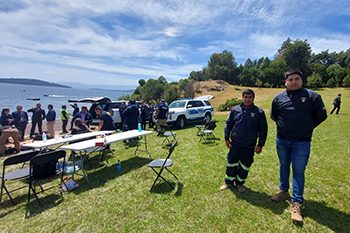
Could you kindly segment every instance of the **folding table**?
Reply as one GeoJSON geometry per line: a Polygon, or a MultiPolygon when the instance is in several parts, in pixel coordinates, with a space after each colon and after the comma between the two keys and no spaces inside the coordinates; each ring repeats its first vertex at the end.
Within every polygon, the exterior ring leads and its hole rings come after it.
{"type": "MultiPolygon", "coordinates": [[[[106,141],[104,144],[104,146],[117,142],[131,139],[139,137],[144,136],[145,142],[141,144],[145,144],[145,149],[143,150],[139,148],[139,144],[138,143],[137,148],[135,151],[135,156],[138,150],[139,151],[147,152],[150,158],[151,158],[151,154],[149,152],[147,148],[147,144],[146,135],[152,134],[154,132],[152,131],[148,131],[144,130],[140,132],[137,131],[139,130],[131,130],[124,132],[118,133],[111,135],[106,136],[106,141]]],[[[82,151],[83,152],[87,150],[94,150],[94,148],[99,148],[101,147],[94,145],[101,140],[97,139],[91,139],[89,140],[88,140],[72,144],[63,146],[60,148],[63,149],[70,150],[74,152],[79,152],[79,155],[82,162],[82,151]]],[[[82,167],[83,175],[89,183],[86,173],[84,169],[83,163],[82,163],[82,167]]]]}

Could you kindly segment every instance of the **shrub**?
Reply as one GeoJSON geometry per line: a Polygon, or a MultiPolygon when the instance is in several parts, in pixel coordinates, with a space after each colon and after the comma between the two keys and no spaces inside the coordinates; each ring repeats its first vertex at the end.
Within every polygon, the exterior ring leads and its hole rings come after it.
{"type": "Polygon", "coordinates": [[[230,111],[232,108],[233,107],[242,103],[242,102],[241,98],[239,101],[237,98],[232,98],[234,99],[228,100],[223,104],[219,106],[218,111],[230,111]]]}

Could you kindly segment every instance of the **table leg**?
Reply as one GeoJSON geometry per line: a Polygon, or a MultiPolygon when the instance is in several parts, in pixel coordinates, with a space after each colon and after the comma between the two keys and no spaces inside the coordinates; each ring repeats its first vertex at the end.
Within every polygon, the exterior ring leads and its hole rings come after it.
{"type": "Polygon", "coordinates": [[[135,157],[137,153],[137,151],[147,152],[149,155],[150,159],[152,159],[151,156],[150,152],[148,150],[147,146],[147,142],[146,135],[144,135],[145,141],[143,144],[145,145],[145,150],[140,150],[139,148],[139,144],[137,144],[137,149],[135,151],[135,157]]]}

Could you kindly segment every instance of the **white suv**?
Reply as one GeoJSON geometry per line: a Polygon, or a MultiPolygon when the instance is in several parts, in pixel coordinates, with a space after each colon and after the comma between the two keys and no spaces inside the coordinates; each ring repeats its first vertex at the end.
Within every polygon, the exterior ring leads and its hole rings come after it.
{"type": "Polygon", "coordinates": [[[206,121],[204,122],[209,122],[214,114],[213,108],[208,99],[215,98],[212,96],[202,96],[195,99],[187,99],[179,100],[172,102],[169,106],[169,116],[166,123],[175,125],[179,128],[183,128],[186,124],[191,123],[196,123],[206,121]]]}

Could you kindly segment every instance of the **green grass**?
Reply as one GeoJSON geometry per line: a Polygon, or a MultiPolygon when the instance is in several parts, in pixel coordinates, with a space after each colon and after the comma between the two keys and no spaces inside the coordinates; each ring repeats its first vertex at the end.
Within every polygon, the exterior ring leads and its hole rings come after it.
{"type": "MultiPolygon", "coordinates": [[[[219,121],[214,132],[218,140],[213,143],[199,143],[195,127],[188,127],[182,130],[176,130],[179,143],[172,156],[174,163],[171,169],[179,179],[176,189],[172,190],[163,182],[158,182],[153,192],[149,190],[156,176],[147,165],[150,161],[146,153],[138,153],[138,157],[134,156],[135,147],[125,148],[123,143],[113,143],[114,154],[109,156],[109,166],[104,162],[99,162],[100,156],[96,154],[92,159],[93,169],[86,169],[91,183],[79,176],[75,177],[81,186],[69,194],[65,193],[63,201],[57,189],[53,189],[39,195],[44,207],[39,207],[34,199],[27,204],[27,188],[12,194],[19,205],[12,206],[7,196],[3,197],[0,210],[1,223],[0,232],[350,232],[350,176],[349,172],[350,156],[349,136],[350,128],[350,98],[347,98],[349,90],[341,89],[326,89],[316,91],[321,94],[330,113],[332,102],[338,92],[343,94],[341,111],[339,115],[332,115],[314,131],[310,160],[306,170],[306,175],[303,216],[304,222],[303,227],[292,223],[289,208],[289,202],[276,203],[270,202],[270,196],[277,192],[279,183],[278,160],[274,143],[276,132],[276,126],[268,116],[269,132],[267,141],[262,153],[256,156],[246,183],[247,193],[239,194],[236,189],[219,191],[219,187],[224,183],[227,150],[223,138],[224,125],[227,115],[215,115],[219,121]],[[119,158],[122,162],[122,172],[117,172],[116,163],[119,158]]],[[[168,151],[160,145],[163,139],[154,134],[147,137],[152,158],[164,158],[168,151]]],[[[268,112],[274,94],[269,95],[265,88],[263,97],[256,103],[268,112]]],[[[172,177],[165,173],[166,177],[173,181],[172,177]]],[[[1,165],[4,158],[0,158],[1,165]]],[[[19,182],[13,182],[14,186],[19,182]]]]}

